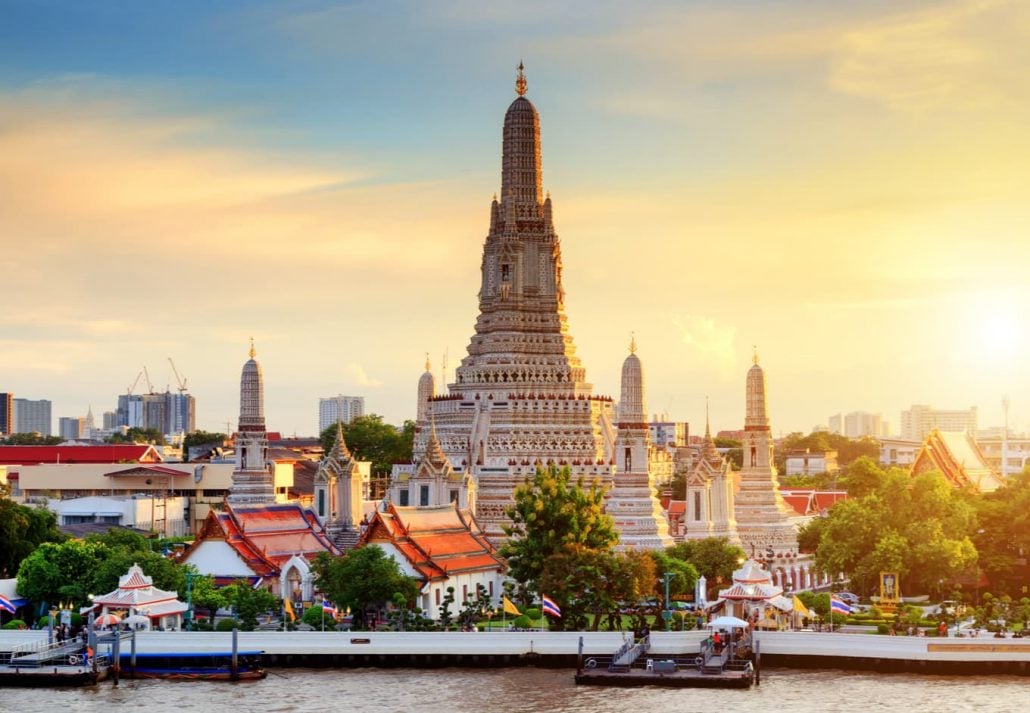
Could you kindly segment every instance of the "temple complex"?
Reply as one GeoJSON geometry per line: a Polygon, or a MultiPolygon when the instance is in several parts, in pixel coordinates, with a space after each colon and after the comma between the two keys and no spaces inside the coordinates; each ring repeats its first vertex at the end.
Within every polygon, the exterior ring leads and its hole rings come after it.
{"type": "Polygon", "coordinates": [[[629,355],[624,361],[621,378],[621,396],[618,406],[618,419],[615,451],[617,466],[612,489],[608,492],[605,507],[607,513],[612,516],[619,539],[616,549],[662,549],[674,544],[669,534],[669,525],[657,496],[655,485],[659,474],[671,476],[671,458],[666,451],[652,446],[647,421],[645,382],[642,364],[636,353],[635,339],[631,342],[629,355]]]}
{"type": "Polygon", "coordinates": [[[118,616],[122,622],[131,627],[148,630],[152,628],[175,630],[181,628],[183,615],[188,609],[187,603],[178,600],[176,592],[162,590],[153,586],[153,578],[146,575],[138,565],[134,563],[125,575],[120,577],[117,589],[109,593],[94,597],[92,603],[92,609],[101,608],[100,616],[113,615],[118,616]]]}
{"type": "Polygon", "coordinates": [[[244,364],[241,375],[239,424],[236,439],[236,466],[232,476],[232,485],[227,500],[233,504],[270,504],[275,502],[275,491],[272,472],[268,463],[267,455],[268,445],[263,406],[263,376],[260,364],[255,360],[256,352],[251,339],[249,360],[244,364]]]}
{"type": "Polygon", "coordinates": [[[505,114],[502,136],[502,167],[500,201],[495,197],[490,208],[490,226],[483,248],[478,316],[468,350],[445,394],[432,395],[431,381],[420,382],[420,403],[427,403],[415,440],[415,463],[420,461],[430,443],[431,430],[425,427],[425,417],[433,417],[439,445],[455,470],[472,474],[477,486],[475,512],[487,535],[494,541],[502,540],[514,489],[539,466],[568,466],[574,475],[598,480],[606,487],[611,485],[614,466],[614,432],[611,399],[594,395],[574,346],[565,315],[561,248],[554,224],[552,199],[543,195],[539,115],[526,96],[527,83],[520,65],[516,86],[517,96],[505,114]]]}
{"type": "Polygon", "coordinates": [[[738,489],[735,494],[734,509],[738,536],[742,545],[749,554],[761,553],[768,563],[793,560],[798,555],[797,528],[801,521],[781,495],[774,460],[773,445],[768,411],[764,370],[759,365],[756,351],[746,382],[746,412],[743,445],[743,467],[739,475],[738,489]]]}

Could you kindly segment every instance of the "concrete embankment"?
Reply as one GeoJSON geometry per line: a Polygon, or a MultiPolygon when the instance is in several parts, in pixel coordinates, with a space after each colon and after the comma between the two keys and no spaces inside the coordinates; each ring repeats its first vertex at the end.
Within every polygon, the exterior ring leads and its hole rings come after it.
{"type": "MultiPolygon", "coordinates": [[[[488,667],[528,665],[564,667],[576,665],[579,638],[583,636],[585,656],[610,656],[629,635],[621,632],[551,632],[539,631],[475,633],[409,632],[278,632],[260,631],[239,633],[240,650],[263,650],[267,666],[355,667],[360,666],[442,667],[447,666],[488,667]]],[[[886,672],[911,672],[945,674],[1005,674],[1030,675],[1030,639],[888,637],[875,635],[792,632],[759,632],[756,637],[763,667],[840,668],[886,672]]],[[[228,651],[232,644],[230,633],[192,632],[140,632],[136,649],[141,653],[228,651]]],[[[705,635],[700,632],[675,633],[653,632],[650,656],[696,654],[705,635]]],[[[8,651],[21,642],[46,638],[46,632],[4,632],[0,632],[0,651],[8,651]]]]}

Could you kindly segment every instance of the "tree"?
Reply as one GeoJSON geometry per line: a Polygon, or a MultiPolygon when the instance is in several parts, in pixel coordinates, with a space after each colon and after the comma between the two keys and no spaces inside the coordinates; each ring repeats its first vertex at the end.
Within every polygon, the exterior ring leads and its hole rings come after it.
{"type": "Polygon", "coordinates": [[[67,538],[57,527],[56,515],[48,509],[23,506],[5,498],[0,498],[0,578],[7,578],[15,576],[22,561],[44,542],[62,542],[67,538]]]}
{"type": "MultiPolygon", "coordinates": [[[[353,419],[350,423],[342,425],[346,444],[353,455],[360,460],[371,461],[373,475],[386,475],[390,473],[394,463],[411,463],[416,422],[409,420],[399,429],[384,422],[382,417],[373,413],[353,419]]],[[[325,454],[331,450],[335,442],[337,427],[334,423],[322,431],[320,438],[325,454]]]]}
{"type": "Polygon", "coordinates": [[[697,575],[703,575],[709,583],[715,583],[721,579],[727,581],[731,580],[733,571],[737,569],[746,556],[745,551],[738,546],[730,544],[727,538],[706,538],[698,540],[686,540],[667,549],[667,554],[677,559],[690,564],[695,568],[697,575]]]}
{"type": "Polygon", "coordinates": [[[224,444],[227,434],[202,431],[195,431],[188,434],[184,437],[182,447],[184,460],[189,461],[189,448],[210,444],[215,447],[219,447],[224,444]]]}
{"type": "Polygon", "coordinates": [[[539,467],[532,478],[527,477],[514,493],[515,505],[506,511],[512,525],[503,527],[508,539],[500,549],[501,556],[507,559],[510,576],[518,582],[525,584],[531,591],[540,592],[539,580],[550,558],[564,552],[564,556],[571,556],[567,547],[578,546],[587,550],[607,551],[618,541],[612,519],[604,513],[604,491],[597,482],[587,486],[582,477],[572,483],[570,469],[551,466],[545,469],[539,467]]]}
{"type": "Polygon", "coordinates": [[[699,577],[698,571],[694,565],[680,558],[670,555],[668,551],[654,550],[649,553],[654,562],[656,576],[653,580],[652,591],[655,597],[663,601],[663,607],[668,609],[669,603],[665,601],[665,587],[664,574],[670,573],[669,590],[670,597],[680,596],[692,591],[699,577]]]}
{"type": "Polygon", "coordinates": [[[2,440],[2,443],[6,445],[57,445],[64,441],[60,436],[43,436],[37,433],[17,433],[15,434],[10,434],[7,438],[2,440]]]}
{"type": "Polygon", "coordinates": [[[97,543],[78,540],[71,540],[61,543],[45,542],[21,562],[18,574],[17,592],[38,604],[53,604],[65,601],[83,604],[88,603],[88,594],[106,593],[94,589],[94,574],[107,556],[106,546],[97,543]]]}
{"type": "Polygon", "coordinates": [[[394,594],[401,594],[405,602],[412,603],[418,595],[419,587],[415,580],[405,575],[396,561],[377,545],[368,545],[349,552],[341,557],[333,557],[325,553],[320,553],[314,562],[317,586],[339,607],[349,608],[353,616],[353,629],[367,628],[370,614],[376,614],[394,600],[394,594]]]}
{"type": "Polygon", "coordinates": [[[164,436],[159,429],[152,428],[147,429],[136,427],[128,428],[125,434],[117,433],[113,434],[106,439],[107,443],[117,444],[124,443],[140,443],[156,445],[165,445],[165,441],[164,436]]]}
{"type": "Polygon", "coordinates": [[[242,630],[251,631],[257,627],[259,614],[271,611],[277,611],[281,601],[267,590],[263,589],[256,589],[247,581],[241,579],[223,588],[222,593],[226,601],[233,609],[242,630]]]}
{"type": "Polygon", "coordinates": [[[977,499],[975,505],[978,524],[971,536],[975,547],[980,556],[980,565],[990,581],[993,590],[1015,595],[1021,594],[1022,585],[1026,584],[1030,570],[1025,563],[1027,555],[1030,551],[1030,465],[1019,474],[1010,476],[1002,487],[977,499]]]}

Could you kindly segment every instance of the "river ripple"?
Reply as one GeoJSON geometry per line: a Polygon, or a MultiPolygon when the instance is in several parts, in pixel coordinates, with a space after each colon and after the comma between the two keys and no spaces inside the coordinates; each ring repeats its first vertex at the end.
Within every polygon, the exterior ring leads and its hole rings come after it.
{"type": "Polygon", "coordinates": [[[747,691],[732,690],[576,687],[572,671],[524,668],[482,670],[458,669],[272,669],[267,680],[239,684],[159,681],[124,681],[116,688],[108,682],[90,690],[0,689],[0,712],[47,713],[57,710],[91,713],[138,710],[147,713],[182,713],[186,711],[225,711],[281,713],[319,711],[357,711],[363,713],[488,713],[526,712],[606,713],[610,711],[672,713],[727,711],[783,713],[798,711],[901,711],[905,713],[961,711],[1005,712],[1026,710],[1030,679],[1011,676],[983,678],[876,674],[846,671],[765,670],[761,686],[747,691]]]}

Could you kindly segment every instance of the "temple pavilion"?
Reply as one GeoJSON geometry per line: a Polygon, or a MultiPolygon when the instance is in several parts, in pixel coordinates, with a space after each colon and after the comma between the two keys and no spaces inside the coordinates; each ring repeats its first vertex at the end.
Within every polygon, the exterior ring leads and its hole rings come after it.
{"type": "Polygon", "coordinates": [[[710,616],[729,615],[751,622],[756,628],[780,628],[788,624],[793,610],[793,598],[785,595],[782,587],[774,583],[771,573],[767,571],[755,560],[749,559],[737,570],[732,573],[732,586],[719,591],[718,598],[709,608],[710,616]]]}
{"type": "Polygon", "coordinates": [[[145,574],[138,564],[133,564],[125,575],[120,577],[118,588],[112,592],[93,598],[93,609],[100,607],[100,615],[117,615],[121,621],[134,627],[147,629],[156,628],[176,630],[181,627],[183,614],[188,608],[186,603],[178,600],[176,592],[162,590],[153,586],[153,579],[145,574]]]}

